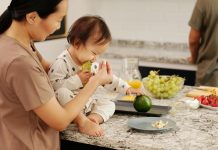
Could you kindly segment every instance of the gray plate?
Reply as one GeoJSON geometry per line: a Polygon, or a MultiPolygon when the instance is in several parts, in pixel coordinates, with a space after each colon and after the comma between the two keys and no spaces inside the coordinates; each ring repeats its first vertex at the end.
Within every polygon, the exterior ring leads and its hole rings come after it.
{"type": "Polygon", "coordinates": [[[146,131],[163,131],[172,129],[176,127],[176,122],[173,121],[173,120],[162,117],[139,117],[141,118],[137,118],[129,119],[127,125],[128,123],[128,126],[134,129],[146,131]],[[156,128],[151,125],[157,121],[158,121],[162,120],[164,123],[167,122],[169,123],[164,127],[162,128],[156,128]]]}

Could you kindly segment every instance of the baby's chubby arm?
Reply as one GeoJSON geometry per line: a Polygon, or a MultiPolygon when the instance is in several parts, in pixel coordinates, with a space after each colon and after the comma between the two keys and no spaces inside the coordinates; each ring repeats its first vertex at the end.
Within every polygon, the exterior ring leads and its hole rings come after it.
{"type": "Polygon", "coordinates": [[[113,75],[113,82],[110,84],[105,85],[104,87],[109,90],[116,92],[118,92],[122,94],[126,94],[129,95],[134,94],[139,95],[143,95],[144,93],[142,89],[135,89],[130,86],[127,82],[122,79],[117,77],[118,76],[113,75]]]}
{"type": "Polygon", "coordinates": [[[48,73],[48,75],[53,86],[54,90],[56,90],[62,87],[62,88],[66,88],[70,90],[75,90],[81,88],[79,87],[83,87],[83,85],[80,79],[80,78],[76,72],[75,73],[74,75],[70,74],[69,70],[70,70],[69,66],[67,66],[65,61],[62,59],[57,59],[52,65],[48,73]]]}
{"type": "Polygon", "coordinates": [[[110,91],[118,92],[124,94],[126,94],[126,92],[130,87],[130,85],[126,82],[120,78],[119,78],[115,75],[113,75],[113,79],[111,83],[109,84],[105,84],[104,87],[105,88],[110,91]]]}

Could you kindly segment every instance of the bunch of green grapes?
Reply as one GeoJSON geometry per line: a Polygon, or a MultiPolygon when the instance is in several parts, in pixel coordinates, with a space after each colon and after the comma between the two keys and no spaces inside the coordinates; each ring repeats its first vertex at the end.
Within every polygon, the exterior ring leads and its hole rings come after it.
{"type": "Polygon", "coordinates": [[[143,84],[146,89],[156,98],[164,99],[174,97],[182,88],[184,84],[184,78],[175,75],[169,76],[160,75],[159,76],[158,71],[150,71],[148,76],[142,79],[143,83],[143,84]]]}

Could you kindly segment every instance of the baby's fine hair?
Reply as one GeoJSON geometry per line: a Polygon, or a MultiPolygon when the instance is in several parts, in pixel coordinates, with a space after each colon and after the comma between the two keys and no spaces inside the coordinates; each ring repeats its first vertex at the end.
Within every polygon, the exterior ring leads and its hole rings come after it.
{"type": "Polygon", "coordinates": [[[88,15],[90,16],[84,16],[75,21],[75,22],[71,27],[68,33],[67,38],[68,43],[72,45],[80,44],[85,45],[88,39],[97,33],[101,36],[98,36],[95,42],[95,44],[104,44],[110,42],[112,39],[110,31],[107,25],[103,19],[99,16],[94,16],[88,15]]]}

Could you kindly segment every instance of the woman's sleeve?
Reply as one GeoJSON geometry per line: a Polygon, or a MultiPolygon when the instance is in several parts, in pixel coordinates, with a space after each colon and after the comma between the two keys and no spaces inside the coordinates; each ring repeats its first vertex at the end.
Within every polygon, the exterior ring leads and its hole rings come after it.
{"type": "Polygon", "coordinates": [[[9,85],[9,89],[16,95],[19,100],[19,101],[27,111],[34,109],[47,102],[53,97],[55,96],[54,91],[50,83],[47,75],[44,70],[36,60],[29,56],[21,56],[17,58],[10,64],[10,65],[8,69],[6,77],[6,81],[9,85]]]}

